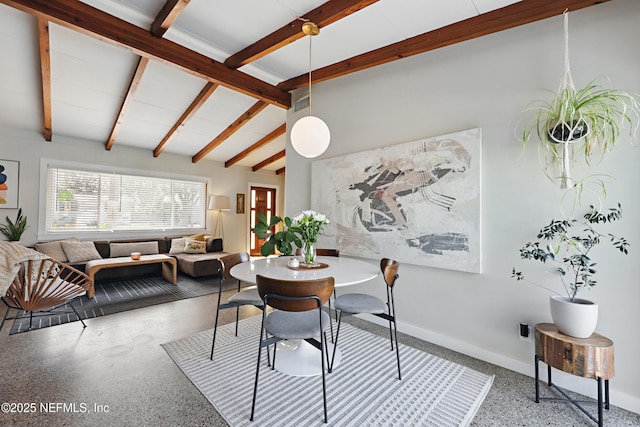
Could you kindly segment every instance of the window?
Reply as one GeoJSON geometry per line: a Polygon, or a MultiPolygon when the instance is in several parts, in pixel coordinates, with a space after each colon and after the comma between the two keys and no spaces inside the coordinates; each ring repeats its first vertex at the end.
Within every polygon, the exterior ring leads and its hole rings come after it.
{"type": "Polygon", "coordinates": [[[72,167],[62,168],[49,166],[47,170],[45,228],[47,233],[95,231],[121,231],[164,230],[194,228],[205,228],[205,217],[206,181],[195,181],[116,173],[109,173],[76,169],[72,167]]]}

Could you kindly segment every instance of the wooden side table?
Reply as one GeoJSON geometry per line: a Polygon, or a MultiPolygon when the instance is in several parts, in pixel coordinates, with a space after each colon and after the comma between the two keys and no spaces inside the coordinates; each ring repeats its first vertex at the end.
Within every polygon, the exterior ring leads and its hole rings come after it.
{"type": "Polygon", "coordinates": [[[565,401],[573,404],[600,426],[603,426],[603,407],[609,410],[609,379],[614,377],[614,346],[611,340],[594,332],[589,338],[577,338],[561,334],[553,323],[542,323],[535,326],[535,381],[536,403],[543,400],[565,401]],[[596,379],[598,390],[598,415],[597,419],[582,407],[579,403],[594,403],[590,401],[578,401],[571,398],[561,389],[551,382],[551,371],[552,367],[567,373],[583,377],[596,379]],[[547,366],[548,385],[553,387],[562,394],[565,398],[540,398],[539,393],[539,373],[538,364],[542,360],[547,366]],[[604,403],[602,384],[604,379],[604,403]]]}

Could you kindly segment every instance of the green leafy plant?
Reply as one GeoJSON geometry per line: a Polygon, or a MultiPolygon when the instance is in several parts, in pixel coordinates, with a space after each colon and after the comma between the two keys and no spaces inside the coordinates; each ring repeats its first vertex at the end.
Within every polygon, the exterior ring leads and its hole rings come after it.
{"type": "MultiPolygon", "coordinates": [[[[557,270],[566,293],[572,302],[579,291],[583,289],[595,286],[597,282],[594,278],[596,264],[589,256],[592,249],[605,240],[609,240],[613,247],[617,249],[623,254],[627,255],[629,244],[626,239],[612,234],[603,234],[595,230],[597,225],[621,220],[622,210],[620,203],[616,208],[610,208],[606,214],[596,210],[594,206],[590,206],[590,211],[585,214],[581,220],[576,219],[552,220],[549,225],[543,227],[537,235],[538,241],[528,243],[519,250],[521,259],[533,260],[545,263],[549,262],[559,265],[557,270]],[[580,225],[584,227],[581,234],[571,235],[573,228],[580,225]]],[[[513,267],[512,277],[519,281],[525,279],[524,274],[513,267]]],[[[555,293],[552,289],[527,280],[531,283],[555,293]]]]}
{"type": "Polygon", "coordinates": [[[293,250],[292,243],[298,247],[302,247],[302,243],[298,235],[299,230],[293,225],[290,217],[281,218],[277,216],[272,216],[268,222],[265,215],[258,213],[256,226],[251,230],[256,234],[259,239],[266,239],[261,248],[261,255],[266,256],[273,254],[276,250],[282,254],[288,256],[292,254],[293,250]],[[274,232],[275,228],[280,228],[280,230],[274,232]]]}
{"type": "Polygon", "coordinates": [[[4,234],[10,241],[19,241],[22,235],[27,227],[27,217],[22,215],[21,207],[18,211],[17,216],[15,222],[12,222],[10,218],[7,215],[6,220],[7,224],[0,224],[0,232],[4,234]]]}
{"type": "Polygon", "coordinates": [[[623,128],[627,123],[633,134],[640,114],[640,109],[635,96],[625,91],[605,88],[593,82],[578,91],[571,85],[552,93],[553,97],[551,101],[536,101],[525,110],[535,112],[534,119],[525,125],[522,131],[521,139],[525,145],[535,136],[556,163],[562,160],[563,142],[576,143],[571,146],[570,155],[573,161],[577,160],[577,155],[581,154],[586,163],[590,165],[594,158],[600,159],[614,148],[623,128]]]}

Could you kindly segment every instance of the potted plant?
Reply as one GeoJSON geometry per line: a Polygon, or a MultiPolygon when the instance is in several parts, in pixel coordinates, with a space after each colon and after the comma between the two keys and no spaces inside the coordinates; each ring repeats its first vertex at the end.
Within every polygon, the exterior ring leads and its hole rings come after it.
{"type": "MultiPolygon", "coordinates": [[[[576,297],[580,291],[595,286],[597,282],[594,278],[596,263],[592,261],[590,254],[593,248],[607,240],[622,254],[627,254],[629,244],[626,239],[612,234],[603,234],[596,230],[596,226],[620,220],[622,216],[622,209],[620,203],[614,208],[610,208],[606,214],[596,210],[593,205],[581,220],[575,219],[553,220],[537,234],[538,241],[528,243],[520,249],[520,258],[538,261],[544,264],[548,261],[557,265],[556,269],[567,296],[552,295],[550,300],[552,317],[559,330],[564,334],[581,338],[588,338],[596,329],[598,306],[591,301],[576,297]],[[575,226],[582,226],[582,231],[572,235],[575,226]]],[[[512,277],[519,281],[525,279],[524,274],[513,267],[512,277]]],[[[551,289],[528,280],[529,282],[555,293],[551,289]]]]}
{"type": "Polygon", "coordinates": [[[549,155],[552,165],[561,164],[560,187],[569,189],[576,184],[571,178],[568,165],[577,161],[579,156],[589,165],[595,158],[600,159],[615,147],[623,126],[627,123],[633,130],[634,122],[638,121],[640,109],[634,96],[622,90],[608,89],[591,81],[586,87],[577,90],[571,85],[560,89],[550,101],[538,101],[527,109],[534,112],[534,119],[523,127],[522,141],[526,144],[535,136],[549,155]]]}
{"type": "Polygon", "coordinates": [[[256,226],[251,230],[256,234],[259,239],[266,239],[261,248],[261,255],[266,256],[271,255],[276,250],[283,255],[290,256],[293,251],[292,243],[298,247],[302,247],[302,243],[297,234],[297,229],[292,226],[292,221],[290,217],[281,218],[277,216],[272,216],[268,222],[265,215],[258,213],[256,226]],[[278,226],[280,230],[272,232],[278,226]]]}
{"type": "MultiPolygon", "coordinates": [[[[635,95],[622,90],[606,88],[592,81],[583,88],[576,90],[570,73],[568,39],[568,12],[564,13],[565,44],[564,73],[558,92],[551,91],[552,97],[550,101],[535,101],[524,110],[532,113],[533,119],[524,125],[521,135],[521,139],[525,146],[534,137],[538,139],[547,154],[546,158],[554,165],[561,164],[560,183],[561,188],[572,188],[577,182],[570,177],[570,164],[578,161],[580,156],[588,166],[596,158],[600,159],[614,148],[624,126],[628,124],[635,134],[634,124],[640,117],[640,108],[635,95]]],[[[547,174],[551,180],[555,178],[547,174]]]]}
{"type": "Polygon", "coordinates": [[[18,211],[17,216],[15,222],[11,221],[7,215],[6,220],[7,224],[0,224],[0,231],[7,237],[9,241],[19,241],[22,235],[27,227],[27,217],[22,215],[21,207],[18,211]]]}

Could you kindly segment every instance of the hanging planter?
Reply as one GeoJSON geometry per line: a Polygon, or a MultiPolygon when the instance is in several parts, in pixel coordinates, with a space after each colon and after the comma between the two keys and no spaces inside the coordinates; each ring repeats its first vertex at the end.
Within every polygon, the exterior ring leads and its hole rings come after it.
{"type": "Polygon", "coordinates": [[[605,154],[613,149],[624,128],[627,124],[633,137],[640,114],[640,108],[635,95],[622,90],[608,89],[592,81],[582,89],[576,90],[571,75],[569,59],[568,30],[568,11],[564,12],[564,24],[565,47],[564,56],[564,73],[558,92],[550,92],[554,95],[551,101],[537,101],[524,111],[534,112],[534,119],[523,127],[521,138],[525,145],[533,138],[537,138],[546,151],[547,157],[551,164],[560,166],[560,175],[555,177],[549,176],[553,180],[559,179],[560,188],[572,188],[576,182],[571,176],[570,165],[582,159],[588,166],[595,160],[600,161],[605,154]]]}

